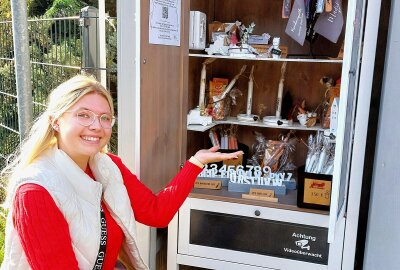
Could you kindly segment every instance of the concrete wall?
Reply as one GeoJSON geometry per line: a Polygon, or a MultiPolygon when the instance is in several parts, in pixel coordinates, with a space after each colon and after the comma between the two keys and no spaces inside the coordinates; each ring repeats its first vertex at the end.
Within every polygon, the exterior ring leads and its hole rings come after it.
{"type": "Polygon", "coordinates": [[[400,85],[398,80],[400,75],[400,1],[396,0],[392,0],[391,16],[389,24],[388,42],[382,88],[381,102],[376,146],[374,169],[371,192],[370,209],[368,221],[366,243],[364,259],[364,269],[370,270],[383,269],[399,269],[400,265],[400,180],[399,172],[400,155],[400,85]]]}

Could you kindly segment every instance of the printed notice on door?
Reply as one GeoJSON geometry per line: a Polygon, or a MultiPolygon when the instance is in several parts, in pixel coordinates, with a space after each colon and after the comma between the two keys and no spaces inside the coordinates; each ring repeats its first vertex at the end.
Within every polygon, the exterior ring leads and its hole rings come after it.
{"type": "Polygon", "coordinates": [[[181,0],[150,0],[149,28],[149,44],[157,44],[175,46],[180,46],[180,31],[181,9],[181,0]]]}

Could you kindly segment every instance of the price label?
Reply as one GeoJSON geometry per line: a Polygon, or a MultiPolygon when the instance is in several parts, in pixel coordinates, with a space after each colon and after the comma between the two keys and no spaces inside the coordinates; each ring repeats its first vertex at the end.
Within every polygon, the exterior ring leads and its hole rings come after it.
{"type": "Polygon", "coordinates": [[[321,205],[329,206],[330,204],[331,185],[331,181],[329,181],[314,179],[305,178],[304,183],[304,197],[303,199],[304,203],[318,204],[321,205]]]}

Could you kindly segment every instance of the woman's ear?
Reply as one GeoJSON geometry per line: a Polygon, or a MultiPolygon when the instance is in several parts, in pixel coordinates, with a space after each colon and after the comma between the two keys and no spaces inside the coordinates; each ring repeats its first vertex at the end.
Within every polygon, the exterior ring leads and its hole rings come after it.
{"type": "Polygon", "coordinates": [[[59,130],[58,119],[54,119],[51,115],[49,118],[49,123],[52,127],[54,130],[58,132],[59,130]]]}

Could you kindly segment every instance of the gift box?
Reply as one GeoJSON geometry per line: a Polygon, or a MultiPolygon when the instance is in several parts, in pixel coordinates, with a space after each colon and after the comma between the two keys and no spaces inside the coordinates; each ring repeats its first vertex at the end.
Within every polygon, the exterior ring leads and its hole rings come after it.
{"type": "Polygon", "coordinates": [[[329,210],[330,208],[331,195],[332,183],[332,175],[309,173],[304,171],[305,166],[298,167],[298,182],[297,205],[298,207],[314,209],[323,210],[329,210]]]}

